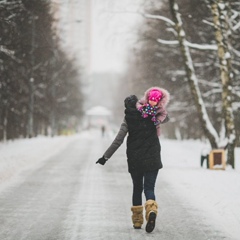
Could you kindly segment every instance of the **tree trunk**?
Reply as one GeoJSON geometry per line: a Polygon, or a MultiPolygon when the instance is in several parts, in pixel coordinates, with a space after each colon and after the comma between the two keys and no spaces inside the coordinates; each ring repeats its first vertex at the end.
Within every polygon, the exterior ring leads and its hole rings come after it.
{"type": "Polygon", "coordinates": [[[222,106],[223,116],[225,120],[226,134],[228,141],[228,145],[227,150],[228,148],[227,163],[230,164],[234,169],[234,165],[235,159],[234,153],[236,142],[236,134],[235,130],[234,117],[232,105],[232,79],[233,77],[231,61],[231,56],[229,46],[229,34],[228,15],[228,11],[227,7],[229,7],[228,3],[224,0],[211,0],[211,8],[213,16],[213,20],[215,31],[215,37],[217,42],[218,50],[218,55],[220,67],[220,73],[222,85],[222,106]]]}
{"type": "Polygon", "coordinates": [[[56,102],[55,104],[56,98],[56,88],[54,83],[52,81],[51,92],[51,99],[52,97],[51,106],[50,120],[51,124],[51,135],[53,138],[56,134],[56,112],[55,107],[56,109],[56,102]]]}
{"type": "Polygon", "coordinates": [[[28,122],[28,136],[29,138],[33,137],[33,126],[34,116],[33,118],[34,112],[34,74],[34,70],[33,70],[35,62],[34,50],[35,46],[35,18],[33,14],[32,19],[32,31],[31,53],[31,69],[29,81],[29,97],[28,122]]]}
{"type": "Polygon", "coordinates": [[[196,76],[189,48],[186,42],[186,38],[184,29],[183,29],[181,17],[179,11],[178,5],[176,4],[175,0],[169,0],[170,5],[170,9],[172,14],[173,19],[175,23],[175,28],[177,32],[178,36],[178,40],[180,45],[182,56],[184,60],[184,63],[187,77],[191,92],[194,99],[195,105],[196,106],[199,117],[200,122],[206,137],[207,137],[213,149],[218,147],[219,138],[218,134],[211,123],[207,113],[206,108],[203,101],[198,84],[198,80],[196,76]]]}
{"type": "Polygon", "coordinates": [[[8,118],[8,111],[7,106],[4,112],[5,113],[3,119],[3,142],[6,142],[7,140],[7,132],[8,118]]]}

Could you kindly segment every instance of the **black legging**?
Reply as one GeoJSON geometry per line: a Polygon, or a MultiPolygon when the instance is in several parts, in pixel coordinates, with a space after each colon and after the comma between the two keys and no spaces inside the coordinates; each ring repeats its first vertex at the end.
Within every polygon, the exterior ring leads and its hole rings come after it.
{"type": "Polygon", "coordinates": [[[131,173],[131,175],[133,183],[133,193],[132,200],[133,206],[137,206],[142,205],[142,195],[143,189],[146,199],[147,200],[152,199],[150,200],[155,200],[155,194],[154,192],[155,184],[159,170],[154,170],[156,171],[142,172],[131,173]]]}

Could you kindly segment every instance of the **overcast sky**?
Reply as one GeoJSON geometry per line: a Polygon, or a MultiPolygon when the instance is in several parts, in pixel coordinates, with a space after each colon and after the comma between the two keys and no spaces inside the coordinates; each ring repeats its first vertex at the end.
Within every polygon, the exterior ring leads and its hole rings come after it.
{"type": "Polygon", "coordinates": [[[94,72],[111,71],[120,71],[124,69],[126,62],[127,49],[133,47],[135,42],[135,36],[137,23],[142,19],[138,14],[132,13],[138,11],[141,5],[142,0],[92,0],[92,28],[91,61],[91,68],[94,72]]]}
{"type": "Polygon", "coordinates": [[[126,57],[127,49],[133,47],[136,39],[136,27],[142,18],[137,12],[141,7],[142,0],[59,0],[55,0],[60,4],[56,16],[58,20],[58,27],[63,46],[67,51],[68,54],[77,58],[81,64],[94,72],[100,72],[119,71],[123,70],[126,63],[126,57]]]}

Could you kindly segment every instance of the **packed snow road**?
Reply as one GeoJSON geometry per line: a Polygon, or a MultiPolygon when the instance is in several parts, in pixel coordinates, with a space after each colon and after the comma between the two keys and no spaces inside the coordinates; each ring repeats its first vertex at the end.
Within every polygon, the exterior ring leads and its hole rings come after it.
{"type": "Polygon", "coordinates": [[[109,143],[109,139],[102,139],[98,136],[90,138],[77,138],[68,144],[57,154],[51,157],[38,167],[26,170],[21,172],[21,181],[4,189],[0,194],[0,240],[7,240],[131,240],[159,239],[164,240],[187,240],[228,239],[220,229],[216,229],[213,225],[208,224],[207,219],[184,201],[178,199],[166,180],[159,174],[156,187],[157,199],[159,206],[159,214],[154,232],[150,234],[146,233],[144,229],[136,230],[132,228],[130,206],[131,208],[131,178],[127,171],[125,156],[125,147],[121,147],[109,161],[103,166],[94,163],[102,155],[109,143]]]}

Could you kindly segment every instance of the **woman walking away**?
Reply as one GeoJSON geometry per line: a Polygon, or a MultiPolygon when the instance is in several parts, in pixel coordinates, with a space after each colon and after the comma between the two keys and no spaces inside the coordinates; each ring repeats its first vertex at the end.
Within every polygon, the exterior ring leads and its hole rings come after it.
{"type": "MultiPolygon", "coordinates": [[[[127,143],[127,154],[128,170],[131,175],[133,184],[132,207],[131,206],[133,227],[140,230],[143,223],[143,215],[142,192],[144,191],[146,200],[145,207],[145,216],[147,223],[145,228],[148,233],[152,232],[154,228],[158,210],[158,205],[156,201],[154,189],[159,169],[163,168],[160,154],[161,148],[155,124],[150,117],[143,117],[140,111],[136,107],[138,99],[134,94],[125,99],[125,118],[116,137],[113,142],[104,154],[96,163],[104,165],[108,159],[112,156],[122,143],[128,132],[127,143]]],[[[167,117],[160,123],[164,123],[168,121],[168,117],[167,117]]]]}

